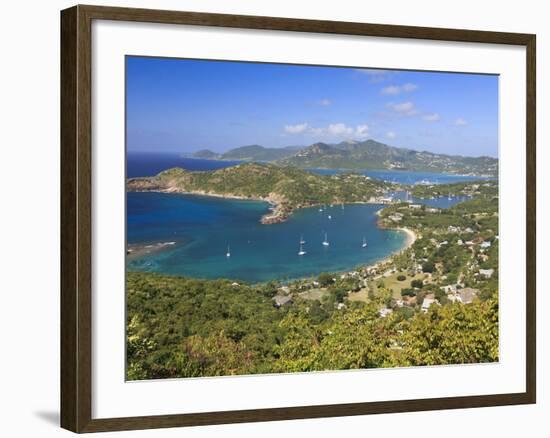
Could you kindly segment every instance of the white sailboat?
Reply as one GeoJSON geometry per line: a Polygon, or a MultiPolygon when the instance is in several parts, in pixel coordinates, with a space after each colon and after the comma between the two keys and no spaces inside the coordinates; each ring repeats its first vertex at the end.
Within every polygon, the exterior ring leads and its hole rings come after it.
{"type": "Polygon", "coordinates": [[[365,237],[363,237],[363,239],[362,248],[366,248],[367,247],[367,243],[365,237]]]}
{"type": "Polygon", "coordinates": [[[300,249],[298,253],[299,256],[302,256],[306,254],[307,252],[303,249],[303,245],[300,241],[300,249]]]}
{"type": "Polygon", "coordinates": [[[227,258],[231,257],[230,247],[228,244],[226,255],[227,258]]]}
{"type": "Polygon", "coordinates": [[[331,244],[328,242],[327,233],[325,233],[325,238],[323,242],[322,243],[323,246],[328,246],[331,244]]]}
{"type": "Polygon", "coordinates": [[[332,218],[332,216],[330,215],[328,215],[328,219],[331,220],[332,218]]]}
{"type": "Polygon", "coordinates": [[[301,235],[300,238],[300,245],[302,245],[306,243],[306,242],[303,237],[303,235],[301,235]]]}
{"type": "Polygon", "coordinates": [[[449,191],[448,200],[452,200],[452,197],[450,192],[449,191]]]}

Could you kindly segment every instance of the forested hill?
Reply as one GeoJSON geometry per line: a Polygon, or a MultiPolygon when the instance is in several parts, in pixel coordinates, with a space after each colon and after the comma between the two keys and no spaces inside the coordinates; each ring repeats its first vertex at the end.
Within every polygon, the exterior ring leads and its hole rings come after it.
{"type": "Polygon", "coordinates": [[[265,200],[277,205],[280,213],[273,222],[284,220],[293,209],[315,205],[351,202],[368,202],[372,197],[379,196],[392,188],[391,184],[354,174],[321,175],[295,168],[263,163],[245,163],[212,171],[189,171],[179,168],[175,168],[164,171],[153,177],[128,179],[127,191],[158,191],[188,193],[229,197],[265,200]]]}
{"type": "Polygon", "coordinates": [[[498,159],[484,156],[476,157],[455,156],[395,147],[371,139],[364,141],[345,141],[337,144],[317,143],[304,147],[293,146],[278,148],[269,148],[258,145],[252,145],[235,148],[222,153],[217,153],[207,149],[195,152],[191,157],[221,160],[232,160],[264,162],[271,162],[284,166],[292,166],[302,168],[353,169],[389,169],[496,177],[498,173],[498,159]]]}
{"type": "Polygon", "coordinates": [[[336,145],[331,145],[324,143],[317,143],[301,150],[292,156],[278,161],[283,165],[290,165],[305,168],[335,168],[358,169],[388,169],[435,172],[455,174],[496,176],[498,172],[498,160],[490,157],[474,157],[454,156],[394,147],[372,140],[368,140],[361,142],[350,141],[340,143],[336,145]]]}

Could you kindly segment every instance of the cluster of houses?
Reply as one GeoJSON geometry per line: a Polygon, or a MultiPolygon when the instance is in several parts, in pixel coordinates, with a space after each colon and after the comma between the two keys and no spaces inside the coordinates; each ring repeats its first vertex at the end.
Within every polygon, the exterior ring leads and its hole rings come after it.
{"type": "Polygon", "coordinates": [[[462,284],[457,283],[440,287],[446,294],[447,298],[452,302],[459,302],[465,304],[470,304],[479,294],[479,290],[471,287],[466,287],[462,284]]]}
{"type": "MultiPolygon", "coordinates": [[[[382,262],[350,272],[335,275],[333,280],[337,286],[341,280],[343,287],[349,287],[349,279],[357,280],[353,283],[357,288],[367,288],[375,281],[382,280],[401,272],[411,277],[417,274],[424,274],[424,280],[438,287],[445,292],[446,302],[454,302],[469,304],[480,295],[479,285],[495,276],[495,269],[487,269],[481,268],[489,259],[491,253],[489,251],[498,239],[498,235],[488,238],[486,233],[482,236],[474,225],[469,226],[449,225],[432,233],[433,237],[426,241],[426,245],[423,249],[423,257],[411,251],[405,266],[399,266],[395,260],[382,262]],[[434,271],[424,272],[424,266],[428,260],[426,256],[433,248],[438,249],[447,245],[456,245],[469,248],[473,256],[462,268],[458,276],[447,276],[444,272],[444,263],[438,262],[433,264],[434,271]],[[454,278],[455,284],[446,284],[449,278],[454,278]],[[465,283],[474,287],[466,287],[465,283]]],[[[413,294],[392,301],[393,309],[406,306],[419,308],[423,312],[428,312],[431,306],[444,304],[439,291],[436,295],[431,288],[420,289],[413,294]]],[[[294,283],[290,286],[281,286],[273,299],[275,307],[281,307],[292,303],[292,297],[299,293],[312,289],[323,289],[317,280],[313,279],[294,283]]],[[[400,207],[395,211],[384,218],[397,226],[405,219],[407,215],[421,209],[428,213],[441,213],[440,209],[410,202],[406,205],[400,207]]],[[[472,195],[479,193],[479,184],[473,184],[464,188],[464,193],[472,195]]],[[[396,201],[391,198],[374,197],[370,199],[379,203],[392,203],[396,201]]],[[[392,308],[384,307],[379,310],[380,317],[385,317],[393,312],[392,308]]],[[[344,303],[335,304],[339,309],[345,307],[344,303]]],[[[353,289],[349,293],[357,290],[353,289]]]]}

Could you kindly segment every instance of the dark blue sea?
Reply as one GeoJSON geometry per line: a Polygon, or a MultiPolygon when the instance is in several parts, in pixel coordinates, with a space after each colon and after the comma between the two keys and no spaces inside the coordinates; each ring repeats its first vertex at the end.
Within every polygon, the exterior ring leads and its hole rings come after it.
{"type": "Polygon", "coordinates": [[[127,178],[153,176],[164,170],[175,167],[180,167],[191,171],[214,170],[235,165],[240,163],[240,161],[227,161],[187,158],[182,157],[180,154],[170,153],[152,153],[146,152],[142,153],[127,153],[127,178]]]}

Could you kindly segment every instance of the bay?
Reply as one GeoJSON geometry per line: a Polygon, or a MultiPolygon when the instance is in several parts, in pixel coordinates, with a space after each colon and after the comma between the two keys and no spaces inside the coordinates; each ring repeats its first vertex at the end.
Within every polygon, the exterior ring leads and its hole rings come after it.
{"type": "Polygon", "coordinates": [[[383,207],[379,205],[354,204],[326,206],[322,213],[317,207],[296,210],[285,223],[263,225],[258,220],[268,211],[269,205],[263,202],[227,199],[189,195],[157,193],[127,193],[127,240],[130,245],[158,242],[175,242],[164,250],[136,258],[128,257],[128,270],[154,272],[200,278],[224,278],[254,282],[261,282],[275,279],[282,280],[315,276],[322,272],[333,272],[350,270],[357,266],[373,263],[399,250],[405,245],[406,234],[397,230],[384,230],[377,227],[376,211],[383,207]],[[303,247],[307,254],[298,255],[301,237],[306,242],[303,247]],[[326,233],[330,246],[322,245],[326,233]],[[363,237],[368,242],[367,248],[362,248],[363,237]],[[231,256],[226,256],[229,245],[231,256]]]}

